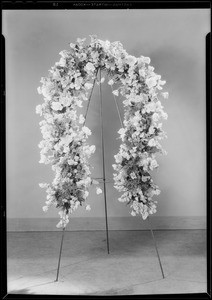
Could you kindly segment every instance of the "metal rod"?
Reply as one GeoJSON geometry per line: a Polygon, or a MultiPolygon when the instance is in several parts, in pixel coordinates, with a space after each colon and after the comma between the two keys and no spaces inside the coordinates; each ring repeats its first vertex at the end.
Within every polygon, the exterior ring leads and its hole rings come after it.
{"type": "Polygon", "coordinates": [[[103,127],[103,122],[102,101],[102,97],[101,80],[101,69],[99,70],[100,76],[100,87],[99,92],[100,90],[100,108],[101,126],[101,134],[102,146],[102,150],[103,168],[103,178],[104,194],[105,212],[106,231],[107,247],[108,255],[109,253],[109,242],[108,225],[107,208],[106,194],[106,190],[105,173],[105,163],[104,148],[104,144],[103,127]]]}
{"type": "Polygon", "coordinates": [[[90,104],[93,91],[97,77],[98,69],[96,71],[95,79],[94,77],[92,89],[89,97],[88,104],[86,110],[85,115],[84,119],[85,118],[83,125],[84,127],[86,120],[90,104]]]}
{"type": "Polygon", "coordinates": [[[63,243],[63,242],[65,230],[65,227],[63,227],[63,229],[61,241],[60,249],[59,256],[58,265],[56,278],[55,282],[59,281],[58,280],[60,267],[61,256],[63,243]]]}
{"type": "Polygon", "coordinates": [[[163,278],[163,279],[165,278],[162,265],[160,258],[159,252],[157,246],[156,240],[151,226],[150,218],[148,216],[147,220],[148,219],[150,229],[154,243],[158,259],[161,271],[163,278]]]}

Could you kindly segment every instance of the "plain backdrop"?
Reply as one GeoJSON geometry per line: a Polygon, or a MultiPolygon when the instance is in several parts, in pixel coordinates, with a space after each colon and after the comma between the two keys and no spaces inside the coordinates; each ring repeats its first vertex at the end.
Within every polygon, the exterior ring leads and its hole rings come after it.
{"type": "MultiPolygon", "coordinates": [[[[39,152],[38,143],[42,138],[39,126],[41,119],[35,112],[35,107],[43,101],[42,97],[37,92],[37,88],[40,84],[40,78],[47,75],[50,68],[60,58],[59,54],[60,50],[68,49],[70,42],[74,43],[78,37],[90,39],[89,34],[96,34],[101,40],[120,41],[129,54],[137,56],[143,55],[151,58],[151,65],[155,67],[155,72],[162,75],[162,79],[168,81],[163,90],[169,92],[170,96],[168,100],[163,100],[164,109],[168,114],[168,120],[163,122],[168,138],[162,142],[169,155],[158,157],[159,169],[152,173],[155,182],[161,190],[161,194],[157,196],[158,204],[157,216],[205,216],[206,212],[206,120],[205,77],[205,38],[210,29],[210,11],[205,9],[147,10],[129,10],[45,10],[3,11],[3,32],[6,42],[6,142],[7,192],[7,218],[37,218],[58,216],[57,210],[53,208],[44,215],[42,208],[45,202],[46,192],[37,185],[41,182],[50,182],[53,178],[53,172],[50,167],[39,163],[39,152]]],[[[112,178],[113,170],[114,156],[118,151],[119,143],[117,131],[121,128],[119,121],[113,97],[106,80],[102,87],[103,95],[103,113],[106,162],[106,178],[112,178]]],[[[86,125],[92,130],[93,134],[89,140],[90,144],[95,144],[97,149],[91,160],[93,177],[102,177],[102,167],[99,106],[99,91],[97,86],[94,91],[86,125]]],[[[108,212],[109,217],[131,216],[129,207],[117,201],[119,194],[110,182],[107,186],[108,212]]],[[[75,212],[74,217],[99,217],[104,216],[104,206],[103,195],[96,196],[92,187],[88,201],[92,208],[90,212],[81,207],[75,212]]],[[[119,99],[119,104],[123,115],[121,99],[119,99]]]]}

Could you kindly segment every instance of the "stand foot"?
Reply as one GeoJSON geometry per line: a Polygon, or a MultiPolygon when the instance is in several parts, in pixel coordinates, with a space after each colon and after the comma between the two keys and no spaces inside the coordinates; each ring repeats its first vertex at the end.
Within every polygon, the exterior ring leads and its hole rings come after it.
{"type": "Polygon", "coordinates": [[[163,269],[162,264],[160,258],[160,256],[158,250],[157,245],[154,234],[152,229],[151,224],[149,217],[148,216],[148,220],[150,228],[150,229],[154,243],[158,259],[158,260],[160,267],[163,279],[165,278],[163,269]]]}
{"type": "Polygon", "coordinates": [[[60,248],[59,257],[57,271],[57,273],[55,281],[56,283],[58,281],[60,266],[61,256],[63,243],[65,228],[64,226],[63,229],[62,235],[60,248]]]}

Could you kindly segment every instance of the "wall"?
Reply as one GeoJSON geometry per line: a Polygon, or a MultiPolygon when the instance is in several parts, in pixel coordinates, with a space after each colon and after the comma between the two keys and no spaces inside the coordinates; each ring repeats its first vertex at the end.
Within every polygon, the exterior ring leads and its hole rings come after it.
{"type": "MultiPolygon", "coordinates": [[[[57,217],[57,211],[53,209],[45,214],[41,211],[45,201],[45,191],[39,188],[38,183],[52,181],[53,174],[49,166],[39,164],[39,149],[37,145],[41,139],[41,135],[38,123],[41,119],[35,113],[35,106],[42,102],[42,97],[36,93],[41,76],[46,76],[50,68],[59,58],[59,52],[64,49],[68,49],[70,42],[74,42],[79,37],[85,37],[89,39],[89,34],[96,34],[100,39],[114,41],[119,40],[130,54],[137,56],[143,55],[151,57],[151,64],[167,83],[164,90],[170,93],[170,100],[164,100],[163,104],[169,116],[168,120],[164,122],[164,129],[168,135],[168,139],[163,142],[163,146],[168,152],[168,156],[158,157],[160,168],[152,175],[162,192],[158,199],[158,208],[157,217],[174,221],[173,217],[180,217],[185,219],[200,218],[205,219],[206,211],[206,167],[205,154],[206,150],[205,123],[205,37],[210,29],[209,18],[210,14],[209,10],[179,10],[106,10],[70,11],[66,10],[58,11],[3,11],[3,31],[6,41],[6,67],[7,101],[6,105],[7,187],[7,217],[16,221],[15,226],[20,227],[21,220],[26,220],[29,230],[34,218],[45,218],[45,223],[48,219],[57,217]]],[[[112,178],[114,160],[113,156],[117,153],[119,144],[117,132],[120,126],[113,98],[108,85],[104,82],[103,86],[104,114],[104,127],[107,177],[112,178]]],[[[87,122],[87,126],[94,132],[90,140],[97,146],[97,151],[91,161],[94,167],[93,176],[100,177],[102,171],[99,108],[98,86],[94,92],[87,122]]],[[[130,215],[130,209],[117,201],[118,194],[111,183],[108,186],[108,214],[111,220],[118,217],[124,217],[128,224],[137,222],[130,215]]],[[[97,196],[92,189],[88,200],[93,209],[88,212],[81,207],[72,217],[100,218],[104,217],[104,204],[102,196],[97,196]]]]}

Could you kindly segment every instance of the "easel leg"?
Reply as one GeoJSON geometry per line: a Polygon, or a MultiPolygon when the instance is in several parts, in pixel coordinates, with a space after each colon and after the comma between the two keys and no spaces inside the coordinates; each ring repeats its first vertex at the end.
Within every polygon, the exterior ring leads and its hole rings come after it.
{"type": "Polygon", "coordinates": [[[104,194],[105,212],[106,231],[107,246],[107,250],[108,254],[110,253],[109,250],[109,242],[108,225],[107,208],[106,191],[105,174],[105,165],[104,148],[104,144],[103,127],[103,121],[102,104],[102,98],[101,81],[101,69],[99,69],[100,77],[100,110],[101,124],[101,128],[102,146],[102,150],[103,168],[103,176],[104,194]]]}
{"type": "Polygon", "coordinates": [[[58,265],[56,279],[55,281],[57,282],[58,281],[60,266],[61,257],[63,242],[65,230],[65,227],[63,227],[63,229],[61,241],[60,249],[59,256],[58,265]]]}
{"type": "Polygon", "coordinates": [[[162,265],[160,258],[160,257],[157,246],[156,240],[152,229],[151,224],[149,217],[148,216],[148,220],[150,229],[154,243],[158,259],[161,271],[163,278],[163,279],[165,278],[162,265]]]}

